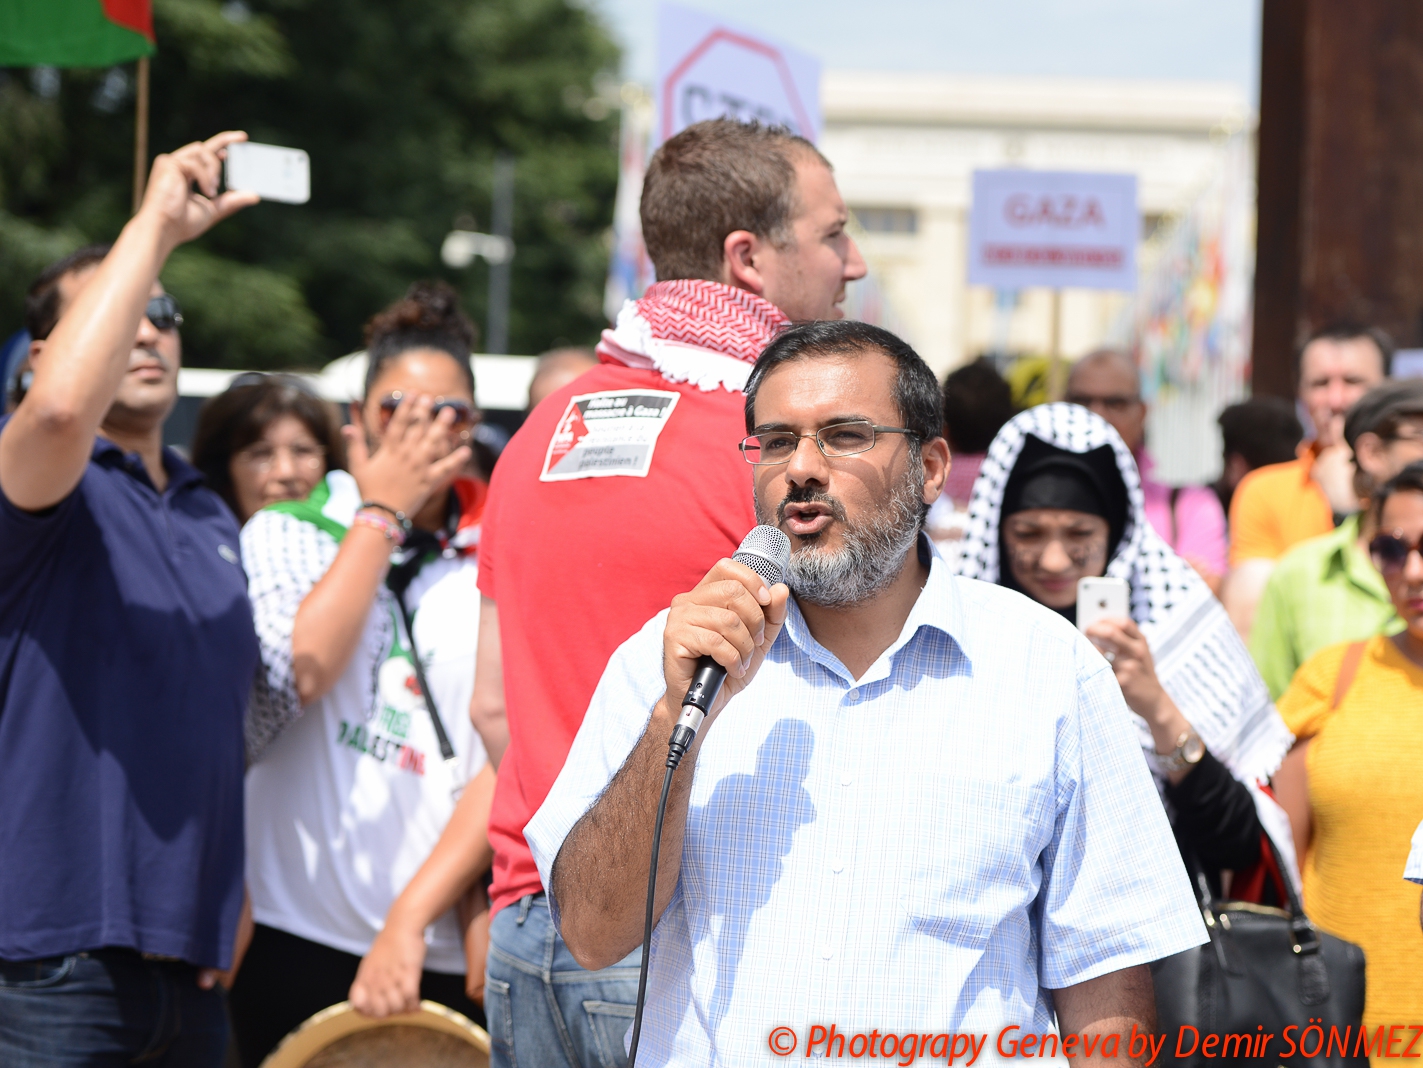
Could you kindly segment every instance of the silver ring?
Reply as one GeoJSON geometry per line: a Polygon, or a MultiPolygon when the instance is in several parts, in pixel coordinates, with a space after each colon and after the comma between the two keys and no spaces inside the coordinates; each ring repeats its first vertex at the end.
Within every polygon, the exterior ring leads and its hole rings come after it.
{"type": "Polygon", "coordinates": [[[1103,655],[1109,664],[1114,664],[1115,658],[1115,650],[1107,650],[1103,655]]]}

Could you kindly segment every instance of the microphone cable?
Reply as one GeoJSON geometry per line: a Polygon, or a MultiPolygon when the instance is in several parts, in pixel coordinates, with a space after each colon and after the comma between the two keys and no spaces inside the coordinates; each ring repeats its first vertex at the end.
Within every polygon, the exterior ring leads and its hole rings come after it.
{"type": "MultiPolygon", "coordinates": [[[[727,673],[712,657],[703,655],[698,660],[697,669],[682,703],[681,714],[669,741],[666,771],[656,814],[651,851],[644,928],[643,948],[633,1026],[629,1049],[628,1068],[635,1068],[643,1015],[650,957],[650,941],[654,924],[655,900],[663,826],[673,777],[705,718],[710,712],[727,673]]],[[[791,555],[791,542],[783,532],[773,526],[756,526],[743,540],[732,559],[749,567],[764,579],[768,588],[782,581],[791,555]]]]}
{"type": "Polygon", "coordinates": [[[632,1033],[629,1050],[628,1068],[635,1068],[643,1014],[650,956],[650,941],[654,924],[655,900],[663,826],[673,777],[686,749],[686,744],[678,737],[683,728],[678,727],[669,745],[665,776],[657,809],[651,851],[651,858],[645,914],[643,949],[632,1033]]]}

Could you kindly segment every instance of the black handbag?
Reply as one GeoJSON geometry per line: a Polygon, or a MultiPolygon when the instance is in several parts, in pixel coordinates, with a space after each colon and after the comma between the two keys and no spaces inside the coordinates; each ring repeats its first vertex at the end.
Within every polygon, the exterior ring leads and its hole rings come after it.
{"type": "MultiPolygon", "coordinates": [[[[1152,963],[1159,1031],[1166,1035],[1159,1063],[1178,1068],[1203,1068],[1235,1063],[1284,1068],[1339,1068],[1344,1065],[1366,1065],[1369,1037],[1361,1033],[1365,994],[1365,957],[1361,947],[1318,930],[1306,916],[1296,890],[1287,876],[1281,878],[1287,910],[1243,902],[1215,902],[1204,873],[1189,860],[1210,942],[1152,963]]],[[[1264,835],[1280,873],[1285,870],[1274,844],[1264,835]]]]}

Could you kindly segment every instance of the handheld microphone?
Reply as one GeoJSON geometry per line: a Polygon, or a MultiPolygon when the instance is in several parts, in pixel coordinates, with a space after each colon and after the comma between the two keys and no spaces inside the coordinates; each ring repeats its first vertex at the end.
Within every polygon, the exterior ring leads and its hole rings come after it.
{"type": "MultiPolygon", "coordinates": [[[[669,747],[669,767],[676,767],[712,707],[726,676],[726,669],[709,656],[702,656],[682,704],[681,714],[673,733],[669,747]]],[[[747,534],[732,559],[749,567],[765,580],[768,587],[782,581],[790,559],[791,545],[788,536],[776,527],[759,524],[747,534]]]]}

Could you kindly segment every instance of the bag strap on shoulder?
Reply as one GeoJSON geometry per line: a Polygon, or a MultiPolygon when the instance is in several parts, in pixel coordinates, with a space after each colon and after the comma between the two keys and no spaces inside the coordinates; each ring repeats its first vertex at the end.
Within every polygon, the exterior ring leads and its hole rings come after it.
{"type": "Polygon", "coordinates": [[[1366,641],[1358,641],[1350,644],[1342,659],[1334,690],[1330,708],[1333,712],[1338,709],[1353,683],[1364,654],[1366,646],[1366,641]]]}

